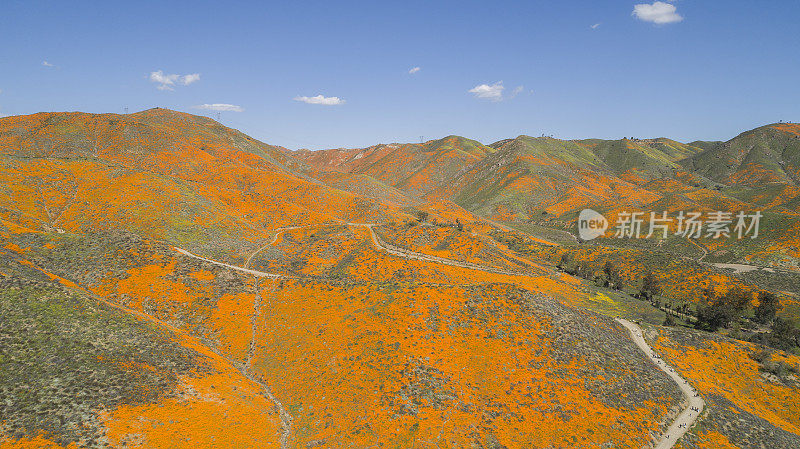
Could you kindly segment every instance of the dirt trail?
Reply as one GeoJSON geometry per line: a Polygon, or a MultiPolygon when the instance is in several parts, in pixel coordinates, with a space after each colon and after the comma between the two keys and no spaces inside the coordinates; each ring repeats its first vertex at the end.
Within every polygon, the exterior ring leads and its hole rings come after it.
{"type": "MultiPolygon", "coordinates": [[[[515,276],[530,276],[533,274],[527,273],[514,272],[476,264],[469,262],[458,261],[431,255],[427,255],[391,245],[381,241],[374,231],[374,224],[352,223],[345,223],[350,226],[360,226],[368,228],[372,241],[376,248],[389,254],[409,259],[426,261],[468,269],[500,274],[515,276]]],[[[537,268],[544,272],[548,271],[545,267],[531,263],[537,268]]]]}
{"type": "MultiPolygon", "coordinates": [[[[287,449],[292,430],[293,417],[287,412],[280,401],[272,393],[267,385],[251,374],[253,359],[256,348],[256,338],[258,327],[258,320],[261,315],[262,300],[261,285],[261,278],[255,277],[255,294],[254,299],[253,314],[251,318],[251,338],[248,347],[247,357],[243,364],[239,368],[243,375],[257,382],[262,385],[268,394],[270,399],[276,406],[281,420],[282,432],[280,439],[280,445],[281,449],[287,449]]],[[[277,280],[272,279],[272,290],[274,291],[277,280]]]]}
{"type": "Polygon", "coordinates": [[[675,370],[667,365],[650,347],[644,339],[641,328],[637,325],[624,319],[619,318],[616,320],[628,330],[633,341],[657,367],[663,371],[677,384],[683,393],[688,403],[686,407],[673,422],[665,433],[661,434],[654,449],[667,449],[672,448],[697,420],[704,408],[705,402],[689,384],[686,380],[681,377],[675,370]]]}
{"type": "Polygon", "coordinates": [[[688,238],[689,242],[691,243],[698,248],[703,252],[703,255],[696,259],[697,262],[703,262],[703,259],[708,256],[709,253],[707,249],[696,242],[692,238],[688,238]]]}
{"type": "Polygon", "coordinates": [[[282,275],[263,272],[242,267],[235,266],[196,255],[178,247],[174,247],[175,250],[180,253],[187,256],[214,264],[259,277],[277,278],[286,277],[282,275]]]}

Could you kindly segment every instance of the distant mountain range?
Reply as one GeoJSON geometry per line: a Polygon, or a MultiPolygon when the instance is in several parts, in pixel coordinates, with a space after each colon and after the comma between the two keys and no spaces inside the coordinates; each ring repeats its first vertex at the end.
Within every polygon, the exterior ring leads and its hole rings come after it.
{"type": "Polygon", "coordinates": [[[682,206],[713,207],[721,202],[747,202],[752,206],[798,211],[798,174],[800,170],[800,124],[772,124],[743,133],[727,142],[694,142],[686,144],[667,139],[571,140],[524,136],[500,141],[487,146],[455,135],[422,144],[396,144],[357,149],[291,152],[292,156],[308,164],[318,177],[339,178],[358,175],[401,191],[414,199],[448,199],[469,210],[483,215],[502,214],[521,220],[536,218],[543,212],[560,216],[588,206],[603,208],[618,204],[643,207],[652,202],[677,201],[682,206]]]}

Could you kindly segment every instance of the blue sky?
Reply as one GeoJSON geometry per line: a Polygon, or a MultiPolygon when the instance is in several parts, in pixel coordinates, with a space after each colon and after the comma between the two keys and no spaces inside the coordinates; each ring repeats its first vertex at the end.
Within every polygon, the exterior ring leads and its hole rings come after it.
{"type": "Polygon", "coordinates": [[[359,147],[379,143],[416,141],[457,134],[487,143],[522,134],[572,138],[669,137],[681,140],[728,139],[742,131],[779,120],[800,121],[800,32],[800,2],[677,0],[669,3],[640,0],[508,1],[448,1],[348,2],[326,1],[266,2],[261,1],[119,2],[4,0],[0,11],[0,115],[14,115],[47,111],[130,112],[157,106],[216,117],[216,111],[197,106],[223,104],[242,111],[221,111],[221,121],[268,143],[297,148],[359,147]]]}

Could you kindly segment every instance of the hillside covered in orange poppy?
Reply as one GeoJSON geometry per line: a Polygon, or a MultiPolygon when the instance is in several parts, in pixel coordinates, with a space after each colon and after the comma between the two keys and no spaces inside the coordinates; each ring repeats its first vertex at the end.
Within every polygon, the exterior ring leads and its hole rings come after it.
{"type": "Polygon", "coordinates": [[[686,309],[668,326],[662,326],[679,301],[701,310],[703,292],[743,289],[753,296],[750,314],[764,291],[777,294],[782,307],[777,317],[800,316],[796,286],[798,207],[797,125],[781,124],[746,133],[726,143],[640,139],[566,141],[522,136],[488,145],[454,135],[420,144],[382,144],[364,149],[293,151],[265,144],[207,118],[160,108],[132,114],[43,113],[0,120],[0,447],[401,447],[552,448],[651,447],[685,405],[681,390],[638,349],[616,316],[642,321],[648,341],[709,401],[709,410],[680,444],[684,447],[796,447],[800,442],[800,418],[791,405],[800,398],[799,363],[793,348],[772,348],[768,326],[761,326],[765,341],[742,342],[743,329],[696,330],[686,309]],[[586,206],[612,215],[622,210],[764,210],[764,239],[746,243],[710,239],[620,242],[608,237],[581,243],[573,238],[576,214],[586,206]],[[655,271],[661,286],[658,304],[638,297],[643,276],[655,271]],[[727,262],[759,267],[741,274],[721,266],[727,262]],[[745,413],[752,432],[742,433],[732,424],[745,413]],[[620,285],[603,281],[610,261],[620,285]],[[736,167],[712,170],[709,161],[719,159],[736,167]]]}

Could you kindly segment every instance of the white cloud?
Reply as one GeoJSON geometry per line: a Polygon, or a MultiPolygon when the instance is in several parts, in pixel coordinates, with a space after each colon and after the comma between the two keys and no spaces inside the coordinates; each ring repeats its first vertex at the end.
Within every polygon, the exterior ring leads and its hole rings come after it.
{"type": "Polygon", "coordinates": [[[420,71],[422,69],[419,67],[414,67],[407,72],[410,74],[414,74],[420,71]]]}
{"type": "Polygon", "coordinates": [[[294,98],[295,101],[303,102],[308,104],[331,105],[337,105],[344,104],[345,100],[341,99],[338,97],[326,97],[322,95],[318,95],[313,97],[303,96],[299,96],[294,98]]]}
{"type": "Polygon", "coordinates": [[[504,88],[502,80],[491,85],[485,84],[481,84],[467,91],[474,94],[476,98],[486,99],[497,102],[498,101],[502,101],[503,97],[502,96],[504,88]]]}
{"type": "Polygon", "coordinates": [[[632,14],[640,20],[657,24],[666,24],[679,22],[683,20],[683,17],[676,12],[676,6],[671,4],[659,1],[656,1],[651,4],[638,4],[634,6],[634,10],[632,14]]]}
{"type": "Polygon", "coordinates": [[[594,30],[595,30],[600,27],[601,23],[596,23],[590,26],[590,28],[594,30]]]}
{"type": "Polygon", "coordinates": [[[54,67],[56,66],[52,64],[45,60],[42,63],[43,66],[48,67],[54,67]]]}
{"type": "Polygon", "coordinates": [[[161,70],[150,72],[149,81],[160,84],[156,87],[160,90],[174,90],[174,86],[177,84],[187,86],[199,80],[201,75],[197,73],[184,75],[174,74],[166,74],[161,70]]]}
{"type": "Polygon", "coordinates": [[[241,106],[230,104],[226,104],[216,103],[214,104],[204,104],[196,106],[194,108],[218,111],[242,112],[245,110],[241,106]]]}

